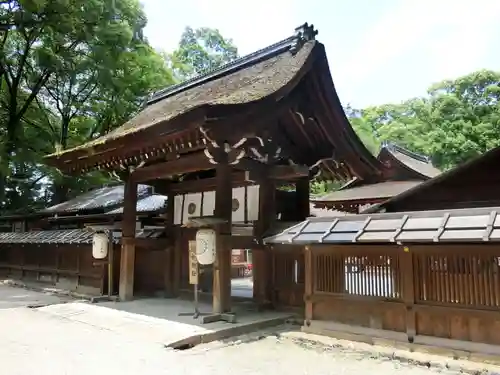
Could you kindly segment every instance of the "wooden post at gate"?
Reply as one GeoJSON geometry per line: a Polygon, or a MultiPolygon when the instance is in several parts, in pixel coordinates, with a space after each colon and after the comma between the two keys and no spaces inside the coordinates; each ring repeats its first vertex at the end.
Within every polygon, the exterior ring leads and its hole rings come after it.
{"type": "Polygon", "coordinates": [[[310,184],[309,177],[304,177],[298,179],[296,183],[296,197],[297,211],[298,221],[306,220],[310,215],[310,184]]]}
{"type": "Polygon", "coordinates": [[[165,295],[171,297],[176,296],[177,292],[175,289],[176,284],[174,280],[175,270],[175,247],[174,222],[175,204],[174,206],[175,194],[169,189],[167,197],[167,202],[165,224],[165,230],[168,240],[168,244],[165,250],[165,256],[166,262],[164,272],[164,279],[165,295]]]}
{"type": "MultiPolygon", "coordinates": [[[[254,298],[259,306],[263,307],[272,303],[273,297],[273,270],[272,263],[273,259],[269,248],[265,247],[259,247],[252,256],[253,263],[254,285],[254,298]]],[[[258,221],[254,229],[254,236],[260,239],[264,236],[265,232],[273,225],[276,219],[276,186],[274,181],[269,178],[265,178],[260,184],[259,191],[259,212],[258,221]]]]}
{"type": "Polygon", "coordinates": [[[225,239],[231,235],[232,221],[232,193],[231,166],[227,163],[227,155],[225,160],[221,160],[217,165],[216,170],[215,217],[225,220],[225,222],[216,226],[216,231],[217,235],[216,242],[216,257],[214,265],[213,280],[213,312],[216,314],[230,312],[231,308],[231,243],[225,239]]]}
{"type": "Polygon", "coordinates": [[[137,183],[128,178],[124,187],[124,203],[122,229],[122,240],[120,264],[119,293],[119,299],[123,301],[132,300],[134,293],[135,252],[136,217],[137,191],[137,183]]]}

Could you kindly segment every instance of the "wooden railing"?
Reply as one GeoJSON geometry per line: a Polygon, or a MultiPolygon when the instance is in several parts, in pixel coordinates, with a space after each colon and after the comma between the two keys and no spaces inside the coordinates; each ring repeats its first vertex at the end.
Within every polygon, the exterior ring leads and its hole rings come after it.
{"type": "Polygon", "coordinates": [[[426,255],[414,255],[414,273],[416,277],[416,289],[415,296],[418,303],[432,303],[432,302],[482,308],[500,308],[500,291],[499,258],[486,255],[450,255],[446,256],[426,255]]]}
{"type": "Polygon", "coordinates": [[[378,332],[393,332],[412,342],[416,340],[426,341],[430,337],[447,340],[469,341],[500,345],[500,334],[496,327],[500,326],[500,248],[484,245],[474,247],[444,246],[351,246],[312,247],[305,251],[306,278],[305,283],[305,308],[306,324],[331,322],[344,327],[361,327],[369,330],[369,335],[374,335],[378,332]]]}
{"type": "Polygon", "coordinates": [[[337,293],[364,296],[382,297],[396,299],[400,296],[400,285],[396,285],[398,278],[393,275],[399,271],[398,257],[383,255],[355,256],[345,256],[342,254],[319,254],[315,259],[315,269],[316,275],[314,289],[315,291],[325,293],[337,293]]]}
{"type": "Polygon", "coordinates": [[[303,300],[305,277],[304,259],[302,249],[296,247],[290,251],[278,251],[273,253],[273,303],[279,306],[303,306],[303,300]]]}

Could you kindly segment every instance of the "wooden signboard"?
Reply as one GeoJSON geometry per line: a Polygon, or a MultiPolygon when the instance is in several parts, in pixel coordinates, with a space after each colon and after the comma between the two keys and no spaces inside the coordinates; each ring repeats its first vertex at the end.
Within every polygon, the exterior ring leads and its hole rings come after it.
{"type": "Polygon", "coordinates": [[[231,260],[232,264],[237,264],[245,262],[245,254],[244,250],[239,250],[233,249],[232,252],[231,256],[231,260]]]}
{"type": "Polygon", "coordinates": [[[196,241],[189,241],[189,245],[188,243],[189,249],[189,283],[192,284],[198,284],[199,275],[198,268],[198,262],[196,256],[196,241]]]}

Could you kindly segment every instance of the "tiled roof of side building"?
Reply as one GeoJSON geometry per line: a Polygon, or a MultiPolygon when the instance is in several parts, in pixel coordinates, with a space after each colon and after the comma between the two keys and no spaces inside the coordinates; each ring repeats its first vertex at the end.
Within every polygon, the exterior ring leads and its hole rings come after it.
{"type": "Polygon", "coordinates": [[[372,199],[385,199],[390,198],[416,186],[423,181],[387,181],[382,183],[369,184],[335,191],[319,198],[314,199],[314,202],[325,202],[348,201],[352,201],[372,199]]]}
{"type": "MultiPolygon", "coordinates": [[[[92,244],[95,232],[88,228],[78,229],[66,229],[39,231],[17,232],[12,232],[0,233],[0,244],[47,244],[88,245],[92,244]]],[[[141,229],[136,232],[136,238],[158,238],[164,235],[164,229],[155,229],[147,230],[141,229]]],[[[121,239],[121,232],[115,231],[113,234],[113,243],[120,243],[121,239]]]]}
{"type": "MultiPolygon", "coordinates": [[[[103,209],[104,211],[115,208],[123,203],[124,195],[124,185],[115,185],[117,186],[112,186],[100,188],[89,191],[74,198],[56,205],[44,209],[39,212],[43,213],[79,213],[92,210],[103,209]]],[[[151,194],[151,188],[146,185],[138,185],[138,200],[151,194]]]]}
{"type": "MultiPolygon", "coordinates": [[[[154,194],[143,198],[137,201],[136,210],[138,212],[153,212],[160,211],[166,208],[167,197],[162,195],[154,194]]],[[[120,207],[108,212],[110,214],[114,214],[123,213],[123,207],[120,207]]]]}

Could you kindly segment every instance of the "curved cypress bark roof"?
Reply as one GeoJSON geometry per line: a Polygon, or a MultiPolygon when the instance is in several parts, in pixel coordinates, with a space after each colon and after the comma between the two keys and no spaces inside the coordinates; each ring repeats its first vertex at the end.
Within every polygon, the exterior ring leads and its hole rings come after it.
{"type": "Polygon", "coordinates": [[[429,157],[412,152],[391,142],[384,142],[377,157],[378,160],[385,164],[389,171],[386,178],[381,181],[373,183],[357,179],[353,179],[336,191],[332,192],[313,201],[316,208],[342,209],[351,205],[373,204],[382,202],[414,188],[423,182],[441,174],[441,171],[434,167],[431,162],[429,157]]]}
{"type": "Polygon", "coordinates": [[[64,171],[76,173],[101,168],[112,170],[136,165],[148,158],[156,158],[173,151],[180,154],[204,148],[206,140],[200,130],[201,126],[209,125],[216,127],[220,122],[231,123],[230,131],[234,130],[241,136],[253,131],[247,122],[258,122],[263,116],[275,113],[272,125],[280,136],[278,142],[286,142],[293,151],[292,162],[309,166],[318,165],[326,178],[346,180],[355,176],[367,181],[379,179],[386,169],[365,147],[355,133],[345,115],[331,78],[324,46],[313,39],[316,33],[312,27],[306,24],[296,30],[295,35],[271,46],[239,59],[225,66],[154,94],[140,113],[112,132],[78,147],[47,156],[46,161],[64,171]]]}
{"type": "Polygon", "coordinates": [[[418,211],[440,209],[449,209],[491,207],[500,205],[500,197],[498,190],[500,185],[497,172],[500,161],[500,147],[496,147],[477,157],[444,172],[437,176],[383,202],[367,209],[362,213],[391,212],[418,211]]]}
{"type": "Polygon", "coordinates": [[[387,156],[398,164],[402,168],[406,169],[407,173],[411,173],[413,178],[421,178],[425,180],[436,177],[437,175],[442,174],[440,170],[434,167],[429,157],[413,152],[394,143],[390,142],[384,142],[378,156],[378,160],[382,160],[387,156]]]}
{"type": "MultiPolygon", "coordinates": [[[[238,71],[213,80],[200,81],[200,85],[188,85],[167,91],[160,95],[156,93],[143,110],[120,127],[97,139],[76,148],[86,148],[96,144],[100,144],[143,131],[150,127],[163,123],[167,132],[170,128],[176,130],[169,121],[183,114],[202,108],[247,104],[277,93],[290,82],[304,65],[316,43],[310,42],[305,45],[294,55],[282,53],[238,71]]],[[[74,149],[65,151],[70,154],[74,149]]]]}

